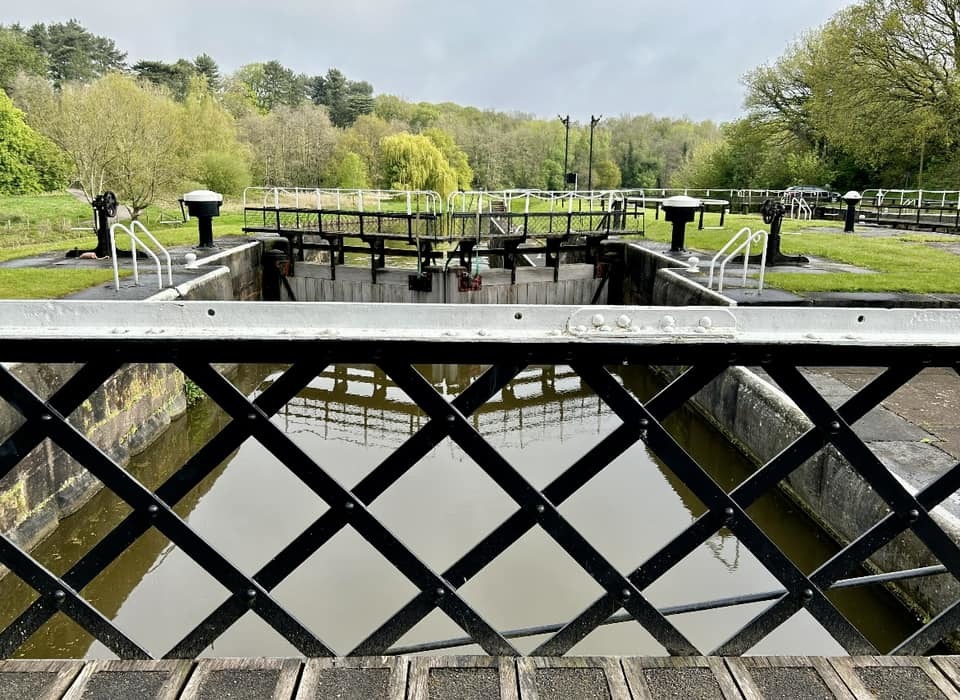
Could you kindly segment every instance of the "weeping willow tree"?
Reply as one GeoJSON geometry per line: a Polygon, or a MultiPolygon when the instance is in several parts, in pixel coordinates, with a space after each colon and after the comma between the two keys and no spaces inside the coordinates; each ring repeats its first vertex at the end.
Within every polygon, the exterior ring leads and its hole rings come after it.
{"type": "Polygon", "coordinates": [[[380,145],[384,185],[394,189],[433,190],[445,197],[458,187],[458,174],[444,156],[440,149],[426,136],[401,133],[383,138],[380,145]]]}

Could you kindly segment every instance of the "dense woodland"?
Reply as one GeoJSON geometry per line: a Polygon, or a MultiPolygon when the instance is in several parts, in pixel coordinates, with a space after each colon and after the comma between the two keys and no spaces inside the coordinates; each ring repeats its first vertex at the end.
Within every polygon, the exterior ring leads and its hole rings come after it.
{"type": "Polygon", "coordinates": [[[758,67],[742,78],[747,90],[745,117],[721,127],[721,139],[703,144],[676,179],[690,186],[710,186],[728,182],[755,186],[833,183],[836,188],[861,187],[960,189],[960,80],[956,71],[960,62],[960,0],[862,0],[835,14],[827,24],[798,38],[776,62],[758,67]]]}
{"type": "MultiPolygon", "coordinates": [[[[557,189],[563,188],[564,126],[559,120],[450,104],[413,103],[392,95],[376,93],[371,82],[349,78],[334,67],[319,75],[298,74],[276,61],[246,64],[231,74],[222,74],[214,58],[205,54],[170,62],[142,60],[131,65],[112,39],[94,35],[74,20],[66,23],[0,27],[0,193],[35,193],[77,182],[89,195],[111,188],[137,213],[159,197],[201,186],[234,195],[248,185],[410,188],[450,192],[456,189],[527,187],[557,189]]],[[[744,117],[724,125],[648,115],[605,118],[594,133],[593,187],[783,187],[797,183],[834,187],[960,187],[960,86],[955,75],[960,53],[960,0],[864,0],[836,14],[827,24],[797,39],[776,62],[753,69],[743,79],[747,92],[744,117]]],[[[578,173],[581,186],[587,183],[589,132],[587,125],[570,123],[569,169],[578,173]]]]}

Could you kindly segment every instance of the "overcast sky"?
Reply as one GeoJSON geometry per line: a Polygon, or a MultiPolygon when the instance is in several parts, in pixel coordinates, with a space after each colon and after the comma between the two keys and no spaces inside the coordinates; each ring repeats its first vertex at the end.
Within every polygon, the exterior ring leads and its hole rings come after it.
{"type": "Polygon", "coordinates": [[[0,0],[0,24],[54,22],[75,18],[94,33],[112,37],[131,63],[144,59],[171,61],[208,52],[226,74],[245,63],[275,59],[299,73],[320,74],[335,65],[350,78],[371,81],[376,93],[392,93],[413,101],[449,101],[485,108],[533,113],[545,117],[568,113],[583,122],[592,114],[646,114],[726,121],[741,112],[744,91],[738,80],[743,73],[778,56],[802,31],[819,26],[851,0],[655,0],[515,1],[407,0],[153,0],[106,0],[83,4],[71,0],[0,0]]]}

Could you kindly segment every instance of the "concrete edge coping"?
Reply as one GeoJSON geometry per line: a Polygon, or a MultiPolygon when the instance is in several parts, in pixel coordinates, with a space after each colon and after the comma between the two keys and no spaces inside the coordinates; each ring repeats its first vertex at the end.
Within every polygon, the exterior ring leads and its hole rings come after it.
{"type": "Polygon", "coordinates": [[[215,263],[226,257],[234,255],[238,252],[258,246],[262,243],[258,240],[253,240],[248,242],[242,243],[224,250],[218,252],[203,258],[199,258],[191,264],[185,266],[186,269],[195,269],[215,263]]]}
{"type": "MultiPolygon", "coordinates": [[[[778,406],[784,421],[805,431],[814,425],[789,396],[776,386],[747,368],[741,367],[732,367],[728,370],[740,374],[738,381],[770,403],[778,406]]],[[[942,503],[930,511],[931,516],[953,541],[960,543],[960,517],[950,512],[942,503]]],[[[894,477],[911,495],[915,496],[919,490],[893,469],[887,468],[894,477]]]]}
{"type": "Polygon", "coordinates": [[[738,306],[737,301],[720,293],[706,287],[698,282],[687,277],[678,271],[686,268],[662,268],[656,273],[672,278],[671,281],[681,287],[693,287],[697,293],[707,297],[714,303],[721,306],[738,306]]]}
{"type": "Polygon", "coordinates": [[[211,268],[209,272],[189,281],[171,288],[169,287],[159,291],[146,300],[151,302],[160,301],[177,301],[188,297],[191,291],[196,288],[209,283],[217,278],[231,275],[230,267],[220,266],[219,267],[211,268]]]}
{"type": "Polygon", "coordinates": [[[737,301],[720,293],[709,289],[698,282],[683,275],[680,271],[688,269],[683,262],[656,250],[644,246],[632,241],[626,244],[667,264],[656,272],[658,274],[663,273],[675,278],[683,286],[691,286],[715,300],[718,305],[737,306],[737,301]]]}

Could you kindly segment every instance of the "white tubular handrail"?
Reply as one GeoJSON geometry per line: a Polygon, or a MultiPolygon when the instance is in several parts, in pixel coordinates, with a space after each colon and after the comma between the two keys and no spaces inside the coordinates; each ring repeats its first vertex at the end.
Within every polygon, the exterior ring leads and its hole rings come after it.
{"type": "Polygon", "coordinates": [[[137,244],[139,244],[149,256],[153,258],[157,268],[158,282],[158,290],[163,288],[163,280],[161,264],[159,259],[153,251],[141,241],[138,238],[130,229],[120,223],[115,223],[110,228],[110,233],[111,255],[113,266],[115,288],[118,293],[120,289],[118,262],[117,256],[115,231],[118,228],[129,236],[131,244],[132,265],[135,285],[139,286],[139,274],[137,258],[137,244]]]}
{"type": "Polygon", "coordinates": [[[743,268],[741,286],[745,288],[751,249],[754,243],[762,240],[760,269],[758,285],[758,295],[762,294],[765,270],[768,239],[767,231],[758,231],[750,235],[726,257],[720,266],[717,292],[722,294],[725,268],[728,262],[742,251],[743,257],[743,268]]]}
{"type": "Polygon", "coordinates": [[[170,254],[168,251],[138,219],[131,222],[130,230],[138,228],[142,231],[165,257],[167,266],[168,278],[168,285],[173,287],[172,268],[172,262],[170,254]]]}
{"type": "Polygon", "coordinates": [[[812,218],[812,210],[810,206],[803,197],[793,197],[790,206],[791,218],[811,220],[812,218]]]}
{"type": "Polygon", "coordinates": [[[736,242],[744,235],[749,239],[752,234],[750,227],[744,227],[733,236],[716,254],[712,259],[710,264],[707,289],[711,289],[714,275],[715,266],[719,258],[736,242]]]}

